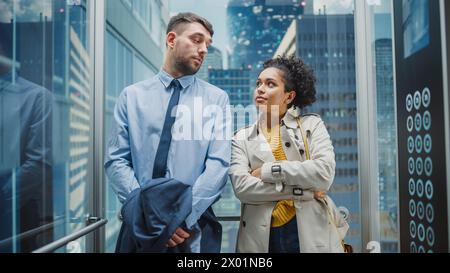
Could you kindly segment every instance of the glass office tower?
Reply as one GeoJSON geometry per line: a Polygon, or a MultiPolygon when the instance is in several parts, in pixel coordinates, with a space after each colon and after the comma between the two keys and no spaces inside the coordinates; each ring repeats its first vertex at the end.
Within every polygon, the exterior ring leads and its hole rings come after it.
{"type": "Polygon", "coordinates": [[[227,9],[228,32],[230,36],[230,47],[232,52],[230,68],[251,68],[258,72],[262,67],[264,61],[271,58],[282,39],[285,31],[292,22],[303,14],[303,10],[302,1],[296,0],[280,0],[276,1],[264,0],[250,0],[238,1],[229,1],[227,9]]]}
{"type": "Polygon", "coordinates": [[[297,26],[297,34],[296,38],[297,48],[297,55],[305,61],[314,71],[317,81],[317,102],[304,111],[319,114],[326,124],[334,145],[336,160],[336,174],[330,195],[339,206],[343,206],[350,211],[349,218],[350,228],[347,241],[355,245],[360,245],[360,216],[359,193],[358,166],[357,120],[356,109],[356,92],[354,16],[350,14],[337,15],[333,14],[319,14],[317,15],[306,15],[296,22],[297,26]]]}

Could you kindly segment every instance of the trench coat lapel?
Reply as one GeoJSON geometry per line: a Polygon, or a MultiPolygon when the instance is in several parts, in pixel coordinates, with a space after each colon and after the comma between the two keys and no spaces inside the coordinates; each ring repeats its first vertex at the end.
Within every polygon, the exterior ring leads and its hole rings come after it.
{"type": "Polygon", "coordinates": [[[248,149],[250,158],[250,162],[254,165],[259,163],[257,161],[262,164],[268,162],[274,162],[275,159],[272,153],[270,146],[265,138],[262,133],[258,133],[257,124],[253,124],[250,130],[250,134],[248,140],[248,149]]]}
{"type": "Polygon", "coordinates": [[[282,126],[281,132],[282,144],[283,149],[286,156],[287,160],[292,161],[296,161],[301,160],[301,158],[299,150],[299,141],[296,141],[294,129],[290,128],[285,127],[287,126],[282,126]]]}
{"type": "MultiPolygon", "coordinates": [[[[290,109],[282,121],[281,133],[282,145],[283,149],[288,160],[301,160],[301,156],[299,151],[302,141],[300,137],[295,137],[296,133],[299,133],[298,125],[296,119],[298,114],[295,110],[290,109]]],[[[250,162],[254,165],[260,163],[272,162],[276,161],[269,144],[262,133],[259,132],[257,124],[257,123],[251,125],[250,131],[248,139],[249,140],[248,145],[250,158],[250,162]],[[255,160],[259,161],[261,162],[255,162],[255,160]]]]}

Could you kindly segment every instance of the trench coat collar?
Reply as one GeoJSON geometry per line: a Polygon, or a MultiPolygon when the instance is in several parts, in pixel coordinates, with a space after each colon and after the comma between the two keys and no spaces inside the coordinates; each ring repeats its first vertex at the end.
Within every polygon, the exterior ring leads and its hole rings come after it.
{"type": "MultiPolygon", "coordinates": [[[[287,127],[293,129],[297,129],[298,127],[297,119],[301,116],[300,111],[299,109],[294,109],[292,106],[287,112],[286,114],[281,121],[281,126],[285,125],[287,127]]],[[[251,125],[250,127],[250,131],[248,139],[251,140],[256,140],[258,139],[258,135],[260,134],[258,125],[258,121],[251,125]]]]}

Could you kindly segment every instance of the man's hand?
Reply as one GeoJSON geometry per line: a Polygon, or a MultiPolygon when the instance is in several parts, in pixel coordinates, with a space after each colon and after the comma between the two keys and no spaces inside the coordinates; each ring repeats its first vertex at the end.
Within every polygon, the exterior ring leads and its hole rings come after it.
{"type": "Polygon", "coordinates": [[[177,228],[176,232],[173,235],[171,239],[170,238],[166,246],[172,248],[183,243],[186,239],[190,237],[190,234],[181,228],[177,228]]]}
{"type": "Polygon", "coordinates": [[[261,168],[259,168],[257,169],[252,171],[251,174],[253,176],[257,178],[261,178],[261,168]]]}

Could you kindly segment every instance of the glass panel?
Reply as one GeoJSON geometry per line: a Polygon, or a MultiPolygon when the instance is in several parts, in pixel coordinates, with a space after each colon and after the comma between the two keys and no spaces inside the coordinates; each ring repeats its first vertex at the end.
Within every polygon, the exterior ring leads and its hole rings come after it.
{"type": "Polygon", "coordinates": [[[392,14],[391,1],[386,0],[382,0],[375,4],[370,4],[374,1],[367,1],[371,17],[367,18],[373,27],[372,31],[373,39],[371,42],[372,54],[375,67],[374,75],[377,98],[378,159],[378,181],[379,185],[380,243],[382,252],[398,252],[399,237],[398,224],[398,208],[396,166],[397,155],[396,138],[394,96],[393,79],[393,51],[392,28],[392,14]]]}
{"type": "Polygon", "coordinates": [[[134,56],[134,67],[133,80],[134,82],[138,82],[144,80],[144,79],[148,79],[155,75],[155,71],[144,61],[140,57],[134,56]]]}
{"type": "Polygon", "coordinates": [[[133,12],[136,16],[136,20],[137,20],[141,23],[145,30],[149,31],[151,23],[150,18],[150,14],[151,10],[150,6],[153,1],[143,0],[133,0],[132,2],[132,6],[133,12]]]}
{"type": "Polygon", "coordinates": [[[151,14],[152,12],[151,18],[152,22],[151,23],[151,29],[152,37],[157,45],[165,44],[165,42],[161,41],[160,38],[162,37],[161,33],[164,32],[165,34],[165,29],[163,29],[163,25],[161,22],[161,7],[159,1],[150,1],[151,3],[151,14]]]}
{"type": "MultiPolygon", "coordinates": [[[[91,58],[88,48],[88,22],[85,1],[70,1],[44,0],[40,1],[18,0],[13,1],[1,0],[0,23],[0,205],[0,252],[30,252],[49,243],[84,227],[89,203],[87,192],[90,188],[88,177],[89,156],[92,152],[90,148],[91,84],[90,74],[91,58]]],[[[86,250],[86,242],[83,237],[58,251],[82,252],[86,250]]]]}
{"type": "MultiPolygon", "coordinates": [[[[127,65],[131,56],[123,53],[130,52],[110,31],[107,31],[106,38],[106,59],[105,63],[107,68],[105,78],[106,93],[105,100],[105,128],[107,133],[111,130],[110,126],[113,118],[113,113],[116,99],[123,88],[127,86],[131,80],[125,81],[125,75],[127,70],[133,73],[133,67],[127,65]]],[[[120,209],[121,205],[111,188],[107,187],[106,203],[108,224],[106,230],[106,251],[110,252],[114,251],[117,236],[120,229],[120,222],[118,218],[118,212],[120,209]]],[[[105,176],[107,183],[109,183],[107,176],[105,176]]]]}
{"type": "Polygon", "coordinates": [[[239,226],[239,222],[237,221],[221,221],[220,223],[222,226],[222,240],[221,253],[235,253],[236,251],[237,229],[238,231],[239,226]]]}
{"type": "Polygon", "coordinates": [[[306,111],[320,114],[326,125],[334,145],[336,160],[336,172],[334,182],[330,192],[330,196],[338,206],[349,212],[348,220],[350,228],[345,239],[354,247],[356,252],[360,252],[361,238],[360,203],[358,172],[358,150],[356,104],[355,42],[354,9],[352,1],[314,1],[314,6],[307,11],[302,18],[296,21],[296,54],[312,67],[317,78],[316,88],[317,92],[317,101],[306,111]]]}

